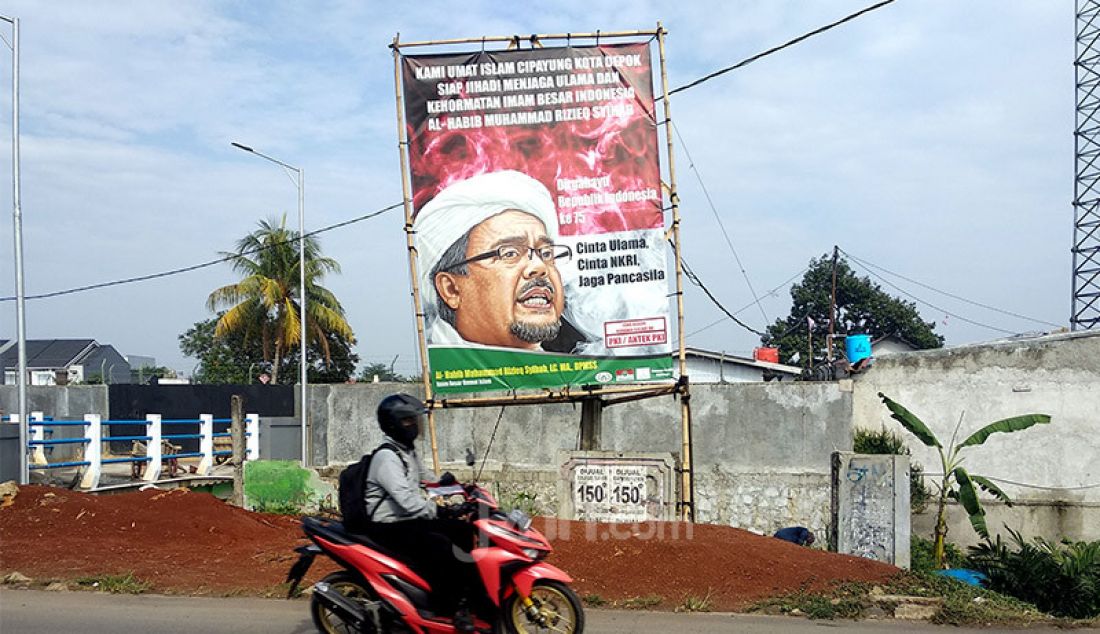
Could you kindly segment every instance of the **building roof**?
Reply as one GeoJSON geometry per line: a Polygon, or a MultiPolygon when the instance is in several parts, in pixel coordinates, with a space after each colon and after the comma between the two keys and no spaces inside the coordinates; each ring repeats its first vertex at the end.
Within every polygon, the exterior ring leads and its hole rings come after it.
{"type": "MultiPolygon", "coordinates": [[[[27,365],[28,369],[52,369],[65,368],[75,364],[98,345],[93,339],[54,339],[32,340],[28,339],[26,343],[27,365]]],[[[15,368],[18,364],[18,350],[14,341],[0,340],[0,366],[7,368],[15,368]]]]}
{"type": "Polygon", "coordinates": [[[686,356],[691,357],[691,356],[709,359],[717,361],[775,371],[793,375],[800,375],[803,369],[796,367],[778,363],[774,363],[718,352],[710,351],[698,348],[688,347],[684,349],[686,356]]]}

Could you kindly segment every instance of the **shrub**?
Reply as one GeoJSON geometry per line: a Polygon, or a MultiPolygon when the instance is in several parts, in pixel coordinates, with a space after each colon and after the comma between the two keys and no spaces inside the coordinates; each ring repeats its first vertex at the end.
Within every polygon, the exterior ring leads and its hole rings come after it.
{"type": "MultiPolygon", "coordinates": [[[[910,451],[902,437],[882,427],[879,431],[857,430],[853,440],[853,449],[856,453],[882,455],[912,455],[910,451]]],[[[923,467],[920,463],[910,460],[910,505],[912,512],[923,512],[932,496],[931,491],[924,482],[923,467]]]]}
{"type": "Polygon", "coordinates": [[[1068,540],[1053,542],[1037,537],[1029,543],[1018,532],[1008,528],[1011,538],[1010,542],[1003,541],[1000,536],[970,548],[969,564],[989,576],[989,588],[1031,603],[1041,610],[1057,616],[1076,618],[1088,618],[1100,616],[1100,541],[1086,542],[1072,542],[1068,540]]]}
{"type": "MultiPolygon", "coordinates": [[[[916,573],[930,573],[936,571],[934,551],[934,544],[931,540],[916,536],[911,536],[911,570],[916,573]]],[[[967,558],[955,544],[945,543],[945,563],[951,568],[963,568],[968,565],[967,558]]]]}

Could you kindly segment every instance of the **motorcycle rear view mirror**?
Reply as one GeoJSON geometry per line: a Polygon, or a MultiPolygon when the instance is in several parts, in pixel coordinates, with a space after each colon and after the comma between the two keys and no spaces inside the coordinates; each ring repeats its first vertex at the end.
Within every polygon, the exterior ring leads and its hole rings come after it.
{"type": "Polygon", "coordinates": [[[471,448],[466,448],[465,462],[468,467],[473,467],[476,463],[476,456],[474,452],[471,448]]]}

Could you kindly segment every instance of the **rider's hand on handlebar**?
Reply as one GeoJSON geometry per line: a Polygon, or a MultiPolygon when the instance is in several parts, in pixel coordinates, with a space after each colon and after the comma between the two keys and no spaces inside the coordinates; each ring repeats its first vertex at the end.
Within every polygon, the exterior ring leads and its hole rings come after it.
{"type": "Polygon", "coordinates": [[[437,510],[437,517],[440,519],[464,519],[477,512],[477,504],[472,502],[465,502],[460,504],[440,506],[437,510]]]}

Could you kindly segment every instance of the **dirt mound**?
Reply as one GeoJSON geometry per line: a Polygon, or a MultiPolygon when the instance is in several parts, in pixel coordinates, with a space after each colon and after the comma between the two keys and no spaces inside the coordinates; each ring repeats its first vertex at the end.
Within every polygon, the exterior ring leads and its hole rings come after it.
{"type": "Polygon", "coordinates": [[[295,519],[254,513],[225,504],[211,495],[181,489],[165,491],[155,489],[112,495],[92,495],[56,488],[24,485],[12,506],[0,510],[0,570],[18,571],[33,578],[66,578],[133,573],[136,578],[152,583],[155,590],[203,594],[237,592],[253,594],[270,590],[282,581],[296,554],[291,550],[300,543],[301,532],[295,519]]]}
{"type": "Polygon", "coordinates": [[[810,549],[731,527],[684,523],[592,524],[540,518],[535,525],[554,542],[552,562],[566,570],[574,579],[577,592],[628,605],[655,605],[668,609],[679,607],[689,598],[709,599],[710,609],[735,610],[752,601],[806,589],[822,588],[839,581],[882,581],[898,573],[898,568],[871,560],[810,549]]]}
{"type": "MultiPolygon", "coordinates": [[[[296,519],[255,513],[229,506],[204,493],[156,490],[97,496],[48,487],[22,486],[12,506],[0,509],[0,573],[18,571],[35,579],[127,574],[151,583],[155,591],[200,594],[248,593],[262,594],[274,591],[297,556],[291,550],[304,542],[296,519]]],[[[595,524],[540,518],[536,524],[556,547],[550,561],[570,573],[580,595],[644,606],[677,607],[688,597],[709,597],[711,610],[735,609],[750,601],[806,588],[819,588],[841,580],[881,581],[897,573],[897,568],[868,560],[812,550],[729,527],[675,523],[650,523],[633,525],[595,524]]],[[[334,568],[320,558],[306,581],[314,580],[334,568]]]]}

